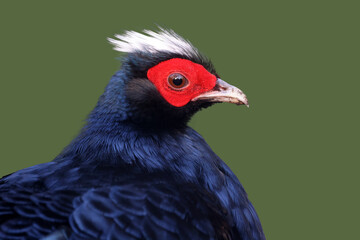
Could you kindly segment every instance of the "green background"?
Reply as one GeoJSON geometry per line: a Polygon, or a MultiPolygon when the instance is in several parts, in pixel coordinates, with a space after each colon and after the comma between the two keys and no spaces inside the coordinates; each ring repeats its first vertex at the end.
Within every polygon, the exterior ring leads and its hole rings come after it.
{"type": "Polygon", "coordinates": [[[230,166],[243,184],[260,217],[267,239],[353,239],[358,237],[359,217],[359,61],[359,7],[349,1],[142,1],[0,1],[0,102],[1,106],[0,131],[0,176],[32,165],[52,160],[77,134],[111,76],[119,67],[118,55],[106,41],[106,37],[128,30],[156,29],[155,24],[172,29],[188,39],[212,60],[222,78],[228,82],[237,86],[247,94],[250,104],[250,109],[229,104],[219,104],[196,115],[190,125],[200,132],[219,156],[230,166]]]}

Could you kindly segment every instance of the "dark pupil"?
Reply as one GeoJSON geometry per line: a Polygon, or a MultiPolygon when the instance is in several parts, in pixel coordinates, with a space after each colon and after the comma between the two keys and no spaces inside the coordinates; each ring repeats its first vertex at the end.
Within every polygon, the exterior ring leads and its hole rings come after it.
{"type": "Polygon", "coordinates": [[[173,84],[177,86],[180,86],[183,82],[183,81],[182,77],[178,76],[180,77],[175,77],[173,80],[173,84]]]}

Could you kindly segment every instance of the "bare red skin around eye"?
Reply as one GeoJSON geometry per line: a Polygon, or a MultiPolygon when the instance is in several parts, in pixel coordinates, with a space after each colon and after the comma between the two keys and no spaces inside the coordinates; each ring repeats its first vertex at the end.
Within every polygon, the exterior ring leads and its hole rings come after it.
{"type": "Polygon", "coordinates": [[[198,64],[186,59],[175,58],[160,63],[153,67],[148,70],[147,75],[148,79],[154,84],[160,93],[168,103],[176,107],[181,107],[185,105],[191,101],[195,97],[214,88],[216,83],[216,76],[208,72],[202,65],[198,64]],[[173,73],[179,73],[186,77],[189,82],[187,86],[180,90],[176,90],[170,87],[168,83],[168,76],[173,73]]]}

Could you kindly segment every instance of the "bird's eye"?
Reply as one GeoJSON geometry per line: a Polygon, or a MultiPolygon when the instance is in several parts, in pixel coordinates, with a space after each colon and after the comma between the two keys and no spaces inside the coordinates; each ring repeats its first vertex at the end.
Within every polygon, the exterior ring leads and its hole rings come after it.
{"type": "Polygon", "coordinates": [[[188,85],[188,81],[185,76],[182,75],[178,73],[174,73],[170,75],[169,74],[168,81],[169,85],[174,89],[176,89],[178,90],[183,88],[187,86],[188,85]]]}

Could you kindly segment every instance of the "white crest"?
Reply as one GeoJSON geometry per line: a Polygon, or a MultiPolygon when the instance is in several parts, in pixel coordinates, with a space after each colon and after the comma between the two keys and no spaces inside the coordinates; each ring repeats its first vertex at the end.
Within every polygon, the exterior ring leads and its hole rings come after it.
{"type": "Polygon", "coordinates": [[[127,53],[140,52],[156,53],[159,52],[166,52],[185,55],[190,57],[195,55],[198,56],[199,54],[198,50],[188,41],[183,38],[177,34],[172,30],[167,30],[159,27],[160,31],[156,32],[149,30],[143,30],[144,33],[141,33],[133,31],[127,31],[123,34],[116,34],[115,36],[117,39],[108,38],[109,42],[113,44],[116,51],[127,53]]]}

